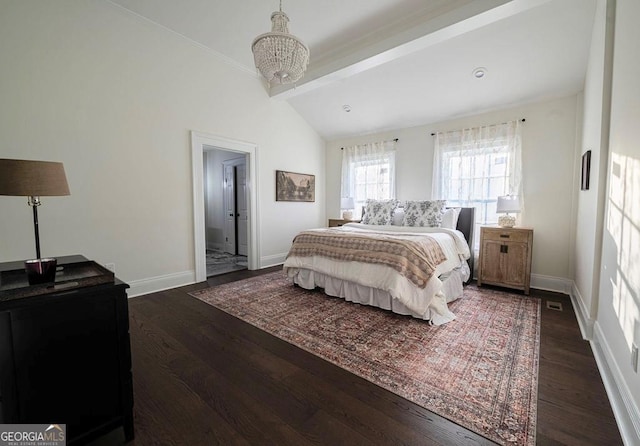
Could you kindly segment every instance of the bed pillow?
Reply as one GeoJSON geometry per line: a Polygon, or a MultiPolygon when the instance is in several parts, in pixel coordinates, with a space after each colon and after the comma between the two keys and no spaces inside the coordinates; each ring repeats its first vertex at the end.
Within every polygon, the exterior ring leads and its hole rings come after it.
{"type": "Polygon", "coordinates": [[[449,208],[444,210],[442,217],[441,228],[456,229],[458,220],[462,208],[449,208]]]}
{"type": "Polygon", "coordinates": [[[397,226],[402,226],[402,223],[404,219],[404,210],[402,207],[398,207],[394,212],[392,219],[392,223],[390,224],[397,226]]]}
{"type": "Polygon", "coordinates": [[[365,205],[365,213],[362,220],[362,224],[379,225],[390,225],[392,222],[393,214],[399,203],[398,200],[393,199],[387,200],[379,200],[367,199],[365,205]]]}
{"type": "Polygon", "coordinates": [[[442,222],[443,212],[446,205],[446,200],[433,200],[431,201],[406,201],[404,208],[404,215],[403,226],[430,227],[440,227],[442,222]]]}

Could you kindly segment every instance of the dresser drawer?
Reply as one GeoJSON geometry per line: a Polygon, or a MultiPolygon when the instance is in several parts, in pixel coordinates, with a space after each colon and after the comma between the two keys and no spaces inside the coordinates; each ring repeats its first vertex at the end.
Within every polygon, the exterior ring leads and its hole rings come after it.
{"type": "Polygon", "coordinates": [[[531,235],[532,230],[520,228],[513,230],[514,229],[496,228],[488,228],[484,227],[486,228],[482,228],[483,232],[483,240],[499,241],[506,242],[528,242],[531,235]]]}

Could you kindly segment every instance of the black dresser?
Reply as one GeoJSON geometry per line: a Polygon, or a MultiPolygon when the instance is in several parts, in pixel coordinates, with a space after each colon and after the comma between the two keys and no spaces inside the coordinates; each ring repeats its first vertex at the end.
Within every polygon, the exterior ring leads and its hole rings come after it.
{"type": "Polygon", "coordinates": [[[21,278],[22,262],[0,263],[0,423],[39,423],[66,424],[67,444],[83,444],[117,428],[123,428],[126,441],[133,440],[133,395],[127,294],[128,285],[114,278],[112,273],[81,256],[58,257],[58,271],[55,285],[28,285],[26,274],[21,278]]]}

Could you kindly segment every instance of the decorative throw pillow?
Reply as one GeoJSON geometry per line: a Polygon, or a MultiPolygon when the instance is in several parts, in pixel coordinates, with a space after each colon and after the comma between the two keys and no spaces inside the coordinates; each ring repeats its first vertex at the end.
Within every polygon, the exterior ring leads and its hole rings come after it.
{"type": "Polygon", "coordinates": [[[404,209],[401,207],[397,207],[393,215],[391,224],[397,226],[402,226],[402,223],[404,219],[404,209]]]}
{"type": "Polygon", "coordinates": [[[446,200],[434,200],[432,201],[407,201],[404,207],[404,214],[403,226],[432,227],[440,227],[442,220],[442,214],[446,204],[446,200]]]}
{"type": "Polygon", "coordinates": [[[458,220],[462,208],[448,208],[443,211],[442,217],[441,228],[456,229],[458,220]]]}
{"type": "Polygon", "coordinates": [[[399,203],[398,200],[393,199],[387,200],[379,200],[367,199],[365,205],[365,213],[362,220],[362,224],[379,225],[391,225],[393,214],[399,203]]]}

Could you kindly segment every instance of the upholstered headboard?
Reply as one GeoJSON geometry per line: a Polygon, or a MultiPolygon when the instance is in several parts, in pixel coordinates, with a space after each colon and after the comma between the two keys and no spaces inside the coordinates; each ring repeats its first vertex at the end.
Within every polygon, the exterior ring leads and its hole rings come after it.
{"type": "Polygon", "coordinates": [[[475,208],[466,208],[462,207],[459,215],[456,229],[463,233],[468,243],[471,255],[467,262],[471,272],[469,280],[466,282],[467,284],[472,280],[474,264],[474,238],[475,216],[475,208]]]}

